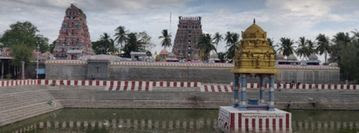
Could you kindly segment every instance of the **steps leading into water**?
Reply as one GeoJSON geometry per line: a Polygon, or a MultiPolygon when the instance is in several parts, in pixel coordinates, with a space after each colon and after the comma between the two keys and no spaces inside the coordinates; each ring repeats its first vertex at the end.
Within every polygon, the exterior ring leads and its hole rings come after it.
{"type": "Polygon", "coordinates": [[[45,89],[27,86],[23,86],[21,87],[15,87],[17,88],[12,87],[2,88],[2,92],[0,96],[0,126],[1,126],[29,118],[49,112],[62,108],[62,105],[53,98],[49,92],[45,89]]]}

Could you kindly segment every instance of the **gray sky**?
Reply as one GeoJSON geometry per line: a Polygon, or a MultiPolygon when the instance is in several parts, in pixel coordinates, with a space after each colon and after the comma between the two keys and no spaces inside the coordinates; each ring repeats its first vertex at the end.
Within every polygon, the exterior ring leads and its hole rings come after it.
{"type": "MultiPolygon", "coordinates": [[[[310,39],[314,39],[317,34],[323,33],[331,36],[337,32],[344,31],[351,31],[355,29],[359,29],[359,0],[0,0],[0,34],[9,29],[9,25],[18,21],[29,21],[36,25],[40,31],[40,33],[49,38],[51,42],[57,38],[62,21],[65,14],[65,9],[73,3],[84,11],[87,16],[87,21],[91,36],[91,40],[94,41],[98,39],[100,35],[106,32],[113,35],[115,27],[122,25],[132,32],[147,31],[152,37],[152,42],[157,45],[151,51],[160,51],[160,41],[157,37],[161,35],[161,29],[169,29],[170,12],[172,12],[172,35],[174,38],[177,27],[178,16],[202,16],[202,23],[204,32],[213,34],[218,31],[223,34],[227,31],[231,31],[239,33],[251,24],[254,18],[256,18],[256,23],[268,32],[268,36],[274,39],[276,44],[279,37],[289,37],[296,40],[301,36],[305,36],[310,39]]],[[[224,43],[219,47],[219,51],[225,51],[224,43]]]]}

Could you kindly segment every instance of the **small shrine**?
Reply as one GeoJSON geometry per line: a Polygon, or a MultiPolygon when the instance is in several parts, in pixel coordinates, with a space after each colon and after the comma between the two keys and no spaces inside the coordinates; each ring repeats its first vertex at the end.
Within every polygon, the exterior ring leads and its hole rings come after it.
{"type": "MultiPolygon", "coordinates": [[[[242,34],[242,39],[239,47],[236,51],[234,59],[234,66],[232,70],[234,75],[233,88],[233,106],[221,106],[219,112],[218,125],[221,130],[225,132],[240,131],[291,131],[291,113],[277,109],[274,107],[274,91],[275,75],[277,71],[275,66],[276,62],[275,52],[272,46],[270,46],[267,40],[267,34],[261,27],[256,24],[254,20],[252,25],[247,28],[242,34]],[[258,84],[259,91],[257,99],[251,99],[247,97],[247,85],[249,77],[258,84]],[[267,89],[267,93],[265,95],[265,89],[267,89]]],[[[256,90],[251,90],[252,93],[256,93],[256,90]]]]}

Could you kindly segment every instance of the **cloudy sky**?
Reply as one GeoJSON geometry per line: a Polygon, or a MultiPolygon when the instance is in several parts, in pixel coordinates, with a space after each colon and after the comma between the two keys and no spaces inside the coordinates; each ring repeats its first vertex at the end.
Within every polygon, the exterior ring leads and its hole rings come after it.
{"type": "MultiPolygon", "coordinates": [[[[49,38],[51,42],[56,39],[67,7],[72,3],[82,9],[86,14],[92,41],[97,40],[102,33],[106,32],[113,35],[116,27],[120,25],[125,26],[128,30],[136,32],[143,31],[147,31],[152,37],[152,42],[158,45],[152,51],[160,51],[158,35],[159,37],[162,29],[168,29],[170,26],[170,12],[172,12],[172,22],[171,29],[173,36],[176,32],[178,20],[178,16],[202,16],[203,31],[212,34],[216,32],[225,33],[226,31],[241,32],[252,23],[254,17],[256,20],[257,24],[261,25],[263,29],[267,31],[270,38],[277,40],[281,37],[286,37],[297,38],[301,36],[305,36],[312,39],[319,33],[324,33],[331,36],[337,32],[344,31],[351,31],[355,29],[359,29],[359,0],[0,0],[0,35],[9,28],[9,25],[18,21],[29,21],[36,25],[40,31],[40,33],[49,38]]],[[[220,51],[224,51],[225,47],[220,47],[220,51]]]]}

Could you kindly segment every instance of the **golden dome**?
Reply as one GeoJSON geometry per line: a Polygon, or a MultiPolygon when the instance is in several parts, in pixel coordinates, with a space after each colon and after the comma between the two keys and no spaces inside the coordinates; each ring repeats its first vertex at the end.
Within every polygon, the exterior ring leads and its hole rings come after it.
{"type": "Polygon", "coordinates": [[[275,52],[272,47],[268,43],[266,34],[267,34],[261,27],[255,24],[255,19],[253,23],[253,24],[247,28],[243,33],[242,31],[242,38],[240,47],[236,51],[234,59],[235,65],[233,69],[232,70],[233,73],[242,74],[274,74],[276,73],[275,62],[275,52]]]}
{"type": "Polygon", "coordinates": [[[252,25],[247,28],[242,34],[243,38],[266,38],[266,32],[259,26],[255,23],[255,20],[254,20],[252,25]]]}

